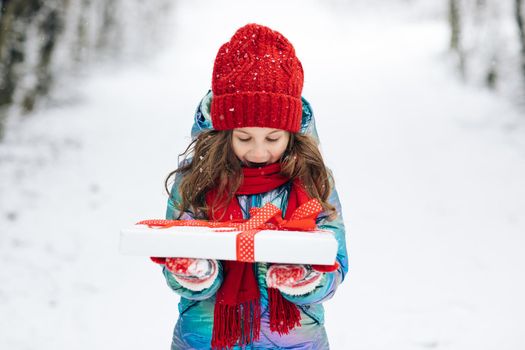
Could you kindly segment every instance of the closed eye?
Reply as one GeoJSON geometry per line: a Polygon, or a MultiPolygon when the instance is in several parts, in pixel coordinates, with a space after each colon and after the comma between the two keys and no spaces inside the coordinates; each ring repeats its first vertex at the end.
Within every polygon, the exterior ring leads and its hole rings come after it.
{"type": "Polygon", "coordinates": [[[276,139],[270,138],[266,138],[267,141],[272,142],[276,142],[280,139],[278,138],[274,138],[276,139]]]}
{"type": "Polygon", "coordinates": [[[243,142],[247,142],[251,140],[251,138],[238,138],[239,141],[243,142]]]}

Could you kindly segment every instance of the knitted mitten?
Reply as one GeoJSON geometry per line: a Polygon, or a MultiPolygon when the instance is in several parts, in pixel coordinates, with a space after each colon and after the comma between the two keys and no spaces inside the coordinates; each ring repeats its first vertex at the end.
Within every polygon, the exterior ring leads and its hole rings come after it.
{"type": "Polygon", "coordinates": [[[170,271],[177,282],[182,286],[193,291],[200,291],[210,287],[217,277],[218,273],[217,260],[207,259],[181,258],[166,258],[165,266],[170,271]]]}
{"type": "Polygon", "coordinates": [[[285,294],[294,295],[303,295],[312,291],[320,284],[323,274],[322,272],[316,271],[309,265],[287,264],[275,264],[270,266],[267,272],[266,279],[267,286],[270,288],[276,288],[285,294]]]}

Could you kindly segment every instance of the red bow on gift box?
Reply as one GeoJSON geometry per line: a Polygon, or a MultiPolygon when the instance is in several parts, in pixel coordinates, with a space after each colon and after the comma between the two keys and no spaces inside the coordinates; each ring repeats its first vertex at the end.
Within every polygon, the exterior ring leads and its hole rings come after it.
{"type": "MultiPolygon", "coordinates": [[[[284,230],[307,231],[315,230],[316,226],[316,219],[318,215],[322,210],[322,206],[317,199],[312,199],[297,208],[292,214],[289,220],[283,219],[281,210],[274,205],[269,203],[260,208],[254,207],[250,209],[250,219],[243,222],[230,221],[226,222],[217,222],[201,220],[144,220],[137,223],[151,227],[162,228],[167,228],[175,226],[195,226],[200,227],[221,228],[221,232],[228,231],[241,231],[236,238],[236,247],[237,261],[248,262],[254,262],[254,235],[263,230],[284,230]]],[[[338,265],[336,262],[334,265],[313,265],[314,269],[324,272],[329,272],[337,269],[338,265]]],[[[161,264],[165,264],[165,258],[151,257],[154,262],[161,264]]]]}

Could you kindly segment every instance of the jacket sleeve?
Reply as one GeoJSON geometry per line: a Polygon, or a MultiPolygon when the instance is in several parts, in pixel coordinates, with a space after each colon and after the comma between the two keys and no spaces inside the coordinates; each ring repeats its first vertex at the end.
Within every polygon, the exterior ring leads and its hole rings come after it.
{"type": "Polygon", "coordinates": [[[294,296],[282,293],[283,297],[292,302],[298,305],[321,303],[331,298],[334,294],[337,288],[343,281],[348,270],[348,260],[345,235],[345,230],[339,198],[335,187],[328,201],[336,208],[337,216],[334,220],[330,221],[326,213],[321,213],[317,219],[317,225],[319,229],[329,230],[333,232],[338,243],[338,250],[336,259],[340,267],[335,272],[324,273],[320,284],[311,292],[304,295],[294,296]]]}
{"type": "MultiPolygon", "coordinates": [[[[200,291],[193,291],[182,286],[175,278],[171,272],[167,269],[165,265],[162,265],[162,270],[169,287],[178,294],[185,298],[192,300],[201,300],[206,299],[214,295],[221,285],[223,278],[223,271],[221,262],[217,260],[218,274],[211,286],[200,291]]],[[[177,174],[169,196],[166,214],[166,219],[171,220],[180,219],[181,220],[192,220],[194,217],[193,213],[189,212],[183,212],[179,219],[179,205],[178,204],[181,200],[178,188],[182,177],[178,174],[177,174]]]]}

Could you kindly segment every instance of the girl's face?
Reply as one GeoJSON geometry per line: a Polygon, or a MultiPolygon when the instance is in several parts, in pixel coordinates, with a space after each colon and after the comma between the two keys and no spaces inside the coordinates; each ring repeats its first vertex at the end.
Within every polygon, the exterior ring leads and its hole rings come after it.
{"type": "Polygon", "coordinates": [[[256,127],[247,127],[243,128],[238,128],[233,130],[232,141],[233,150],[235,154],[241,162],[250,167],[258,167],[277,162],[285,151],[287,147],[290,137],[289,132],[279,129],[256,127]]]}

